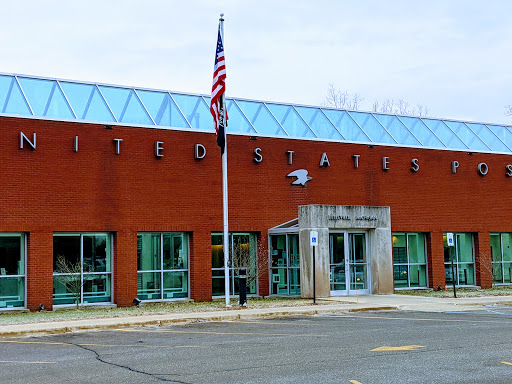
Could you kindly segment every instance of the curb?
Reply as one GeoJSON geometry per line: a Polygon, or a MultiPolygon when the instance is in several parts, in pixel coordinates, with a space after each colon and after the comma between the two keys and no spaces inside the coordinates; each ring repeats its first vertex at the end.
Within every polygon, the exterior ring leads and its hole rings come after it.
{"type": "Polygon", "coordinates": [[[313,308],[297,307],[276,308],[265,311],[257,309],[241,309],[234,311],[213,312],[211,313],[203,312],[167,315],[145,315],[138,318],[134,316],[126,318],[108,318],[64,321],[51,323],[31,323],[0,326],[0,337],[20,337],[34,335],[39,336],[88,331],[110,330],[120,328],[147,326],[163,326],[173,324],[186,324],[204,321],[222,321],[261,319],[302,316],[310,316],[328,313],[343,313],[384,310],[398,310],[396,306],[376,306],[356,308],[346,308],[346,306],[326,306],[313,308]]]}

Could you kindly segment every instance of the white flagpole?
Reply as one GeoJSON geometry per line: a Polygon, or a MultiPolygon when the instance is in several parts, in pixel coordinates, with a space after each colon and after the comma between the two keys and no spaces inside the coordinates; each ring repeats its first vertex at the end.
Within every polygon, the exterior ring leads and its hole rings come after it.
{"type": "MultiPolygon", "coordinates": [[[[225,301],[226,307],[230,307],[230,293],[229,258],[229,240],[228,217],[228,190],[227,167],[227,140],[226,129],[227,129],[225,116],[226,116],[225,96],[224,93],[221,97],[222,110],[221,117],[224,127],[224,134],[225,138],[224,151],[222,155],[222,165],[223,187],[223,240],[225,280],[225,301]]],[[[223,24],[224,20],[223,18],[224,14],[220,14],[220,27],[222,42],[224,46],[224,31],[223,24]]]]}

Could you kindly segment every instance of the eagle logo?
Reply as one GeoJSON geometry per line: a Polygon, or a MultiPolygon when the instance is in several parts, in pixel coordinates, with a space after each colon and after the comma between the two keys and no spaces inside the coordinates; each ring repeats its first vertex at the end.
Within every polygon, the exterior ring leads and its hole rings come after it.
{"type": "Polygon", "coordinates": [[[288,174],[287,177],[296,177],[297,179],[290,184],[295,185],[299,185],[305,186],[306,182],[307,182],[313,178],[309,176],[308,175],[308,171],[305,169],[298,169],[288,174]]]}

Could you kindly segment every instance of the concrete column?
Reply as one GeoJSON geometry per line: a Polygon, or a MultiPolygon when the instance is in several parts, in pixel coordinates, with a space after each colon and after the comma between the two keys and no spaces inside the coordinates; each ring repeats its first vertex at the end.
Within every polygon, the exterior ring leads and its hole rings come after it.
{"type": "Polygon", "coordinates": [[[393,271],[393,264],[392,255],[390,258],[390,250],[392,250],[392,237],[391,230],[388,226],[387,228],[377,228],[374,230],[369,231],[370,241],[371,265],[372,287],[371,292],[375,294],[390,294],[394,292],[393,271]]]}
{"type": "Polygon", "coordinates": [[[318,231],[318,245],[315,251],[315,269],[316,291],[316,297],[330,297],[330,276],[329,263],[330,259],[329,242],[329,232],[328,228],[310,228],[299,230],[300,258],[301,280],[301,298],[313,298],[313,248],[310,244],[310,235],[311,231],[318,231]]]}

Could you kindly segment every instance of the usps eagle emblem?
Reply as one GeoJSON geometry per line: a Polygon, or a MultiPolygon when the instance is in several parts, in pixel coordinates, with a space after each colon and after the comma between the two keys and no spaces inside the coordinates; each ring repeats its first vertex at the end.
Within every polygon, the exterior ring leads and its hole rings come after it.
{"type": "Polygon", "coordinates": [[[305,186],[306,182],[307,182],[313,178],[309,176],[308,175],[308,171],[305,169],[298,169],[288,174],[287,177],[296,177],[296,180],[295,180],[290,184],[295,185],[300,185],[305,186]]]}

